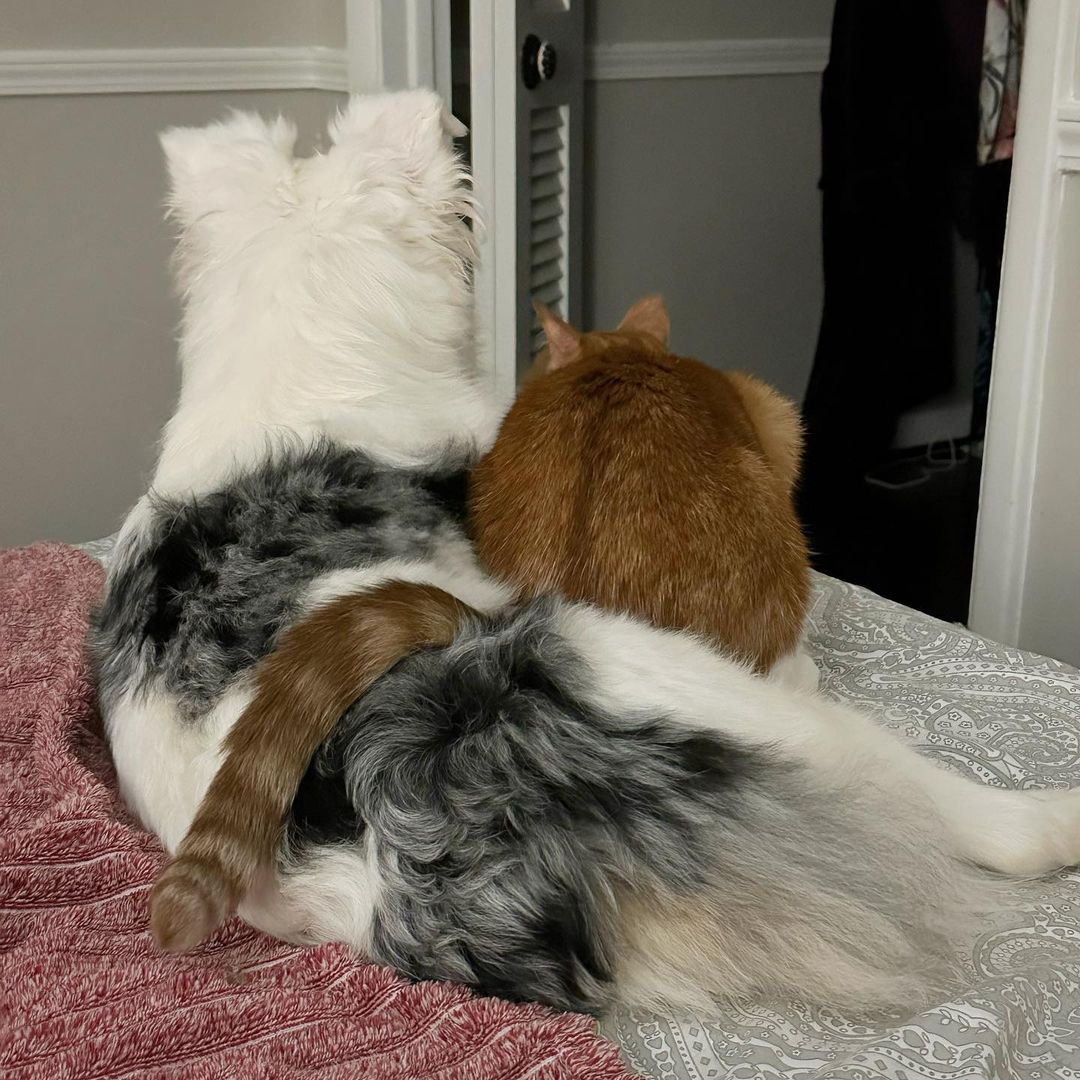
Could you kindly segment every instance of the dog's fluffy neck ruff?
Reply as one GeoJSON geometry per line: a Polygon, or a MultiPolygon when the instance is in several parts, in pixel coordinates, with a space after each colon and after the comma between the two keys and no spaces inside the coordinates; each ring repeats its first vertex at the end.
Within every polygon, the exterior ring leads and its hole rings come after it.
{"type": "MultiPolygon", "coordinates": [[[[306,352],[302,341],[290,341],[284,333],[279,341],[240,340],[228,363],[199,366],[184,362],[184,378],[178,407],[166,429],[151,488],[161,494],[201,493],[216,488],[231,475],[283,447],[314,443],[323,437],[365,450],[377,459],[404,466],[421,465],[436,460],[450,443],[474,444],[482,452],[493,439],[498,420],[494,405],[481,382],[469,373],[462,356],[443,351],[448,364],[440,371],[426,373],[426,379],[380,378],[378,365],[358,350],[348,358],[349,379],[336,400],[314,391],[318,382],[330,382],[335,375],[333,357],[306,352]],[[253,364],[268,359],[274,368],[273,377],[248,381],[238,378],[239,357],[253,364]]],[[[225,353],[229,342],[224,339],[218,347],[225,353]]]]}
{"type": "Polygon", "coordinates": [[[331,150],[302,160],[293,157],[294,128],[241,114],[209,129],[178,129],[163,136],[172,182],[170,212],[180,227],[176,274],[187,303],[180,344],[182,386],[178,408],[165,431],[152,489],[160,494],[198,496],[281,447],[328,439],[361,449],[388,463],[406,466],[429,463],[450,443],[489,445],[499,416],[486,382],[475,370],[468,271],[474,249],[464,218],[471,209],[463,172],[450,147],[439,105],[432,95],[408,93],[379,99],[355,99],[330,128],[331,150]]]}

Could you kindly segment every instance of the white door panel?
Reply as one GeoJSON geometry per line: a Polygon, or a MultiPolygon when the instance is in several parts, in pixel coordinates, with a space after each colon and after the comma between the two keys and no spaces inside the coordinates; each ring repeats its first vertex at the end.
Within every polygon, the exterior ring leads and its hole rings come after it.
{"type": "Polygon", "coordinates": [[[477,286],[479,328],[483,349],[501,394],[509,400],[520,375],[540,344],[530,300],[539,298],[572,320],[580,320],[581,187],[584,62],[584,0],[471,0],[470,27],[473,175],[484,221],[477,286]],[[530,34],[554,48],[555,73],[530,88],[523,77],[522,48],[530,34]]]}

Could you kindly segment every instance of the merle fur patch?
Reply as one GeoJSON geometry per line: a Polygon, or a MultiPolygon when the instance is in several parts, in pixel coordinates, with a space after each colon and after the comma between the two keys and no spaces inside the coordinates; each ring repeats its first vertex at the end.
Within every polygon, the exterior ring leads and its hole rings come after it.
{"type": "Polygon", "coordinates": [[[330,571],[368,566],[388,559],[427,557],[446,532],[464,536],[446,493],[465,488],[469,459],[463,451],[449,450],[436,466],[408,469],[383,466],[361,451],[323,443],[310,448],[281,453],[217,491],[193,500],[156,499],[147,538],[110,579],[107,594],[95,617],[91,640],[97,662],[100,694],[106,701],[145,674],[160,675],[186,715],[197,716],[213,705],[235,676],[255,663],[297,614],[305,591],[314,579],[330,571]]]}

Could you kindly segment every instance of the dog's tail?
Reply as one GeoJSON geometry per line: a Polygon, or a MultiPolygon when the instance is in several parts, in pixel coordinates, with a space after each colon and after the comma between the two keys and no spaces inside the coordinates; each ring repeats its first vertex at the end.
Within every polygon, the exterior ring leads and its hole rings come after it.
{"type": "Polygon", "coordinates": [[[154,939],[165,951],[180,952],[196,947],[228,917],[255,882],[260,870],[272,861],[283,821],[310,761],[343,712],[404,656],[418,649],[450,644],[462,623],[477,613],[452,595],[432,585],[390,581],[370,591],[343,596],[319,608],[289,629],[278,645],[256,668],[255,695],[223,742],[224,759],[176,855],[159,876],[150,897],[150,921],[154,939]]]}

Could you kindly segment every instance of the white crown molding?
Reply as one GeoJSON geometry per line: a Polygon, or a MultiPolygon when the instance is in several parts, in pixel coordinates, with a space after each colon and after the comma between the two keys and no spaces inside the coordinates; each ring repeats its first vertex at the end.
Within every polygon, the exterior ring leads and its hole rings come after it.
{"type": "Polygon", "coordinates": [[[284,47],[180,48],[37,50],[0,50],[0,96],[73,95],[108,93],[155,93],[233,90],[308,89],[344,91],[348,88],[346,57],[343,50],[311,46],[284,47]]]}
{"type": "Polygon", "coordinates": [[[820,73],[826,65],[830,42],[823,38],[792,38],[788,39],[731,39],[630,42],[591,46],[588,53],[587,78],[598,81],[749,76],[820,73]]]}

